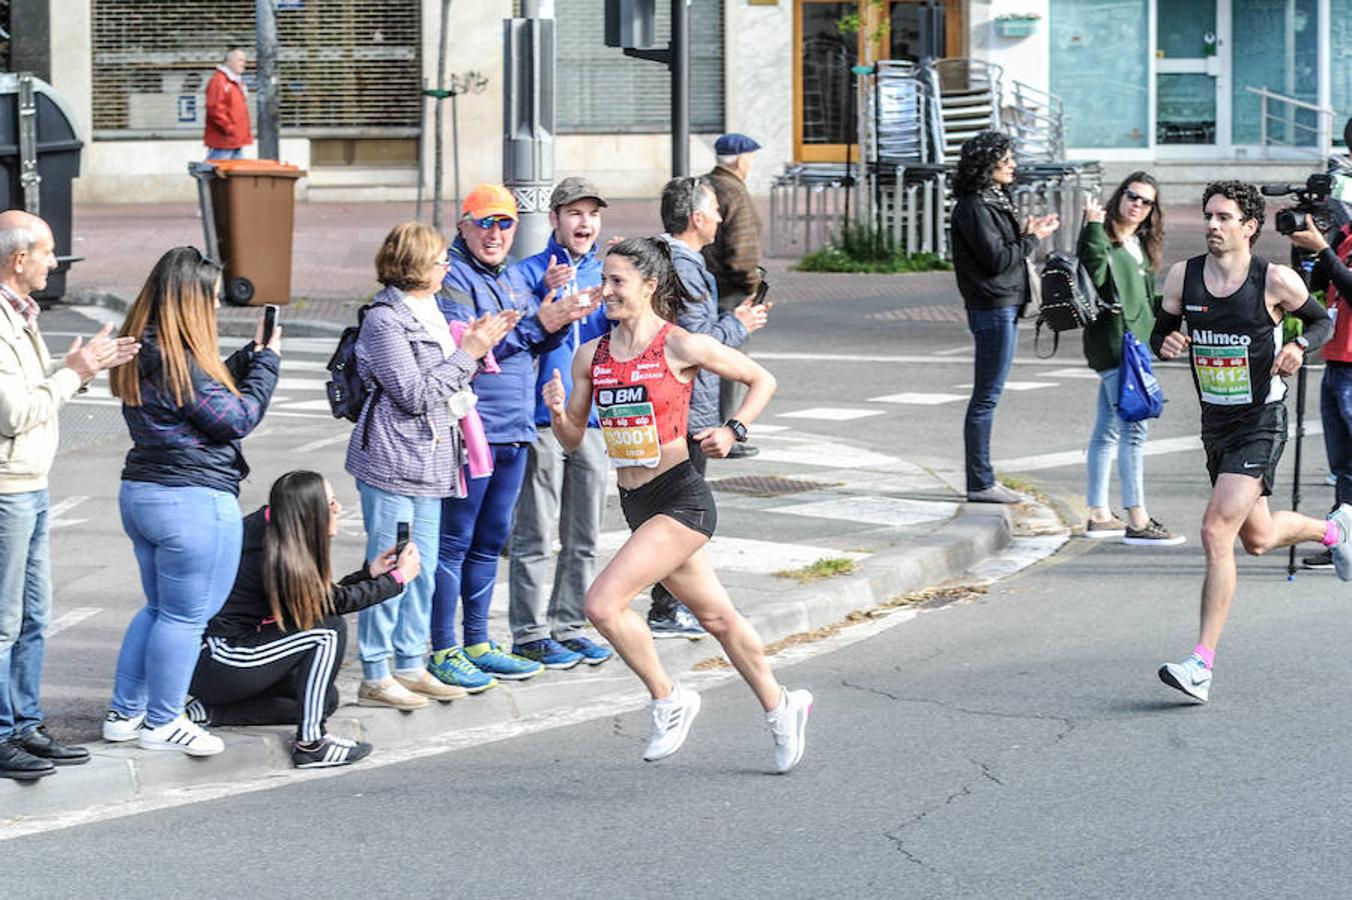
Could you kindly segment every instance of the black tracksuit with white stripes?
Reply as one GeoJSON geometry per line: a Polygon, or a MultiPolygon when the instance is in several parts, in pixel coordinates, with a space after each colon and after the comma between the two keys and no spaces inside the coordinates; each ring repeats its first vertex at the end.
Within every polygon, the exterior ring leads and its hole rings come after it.
{"type": "Polygon", "coordinates": [[[190,691],[209,709],[212,725],[298,724],[297,741],[316,741],[325,734],[325,720],[337,707],[338,695],[334,682],[346,648],[346,627],[342,617],[398,595],[404,588],[388,573],[372,579],[365,567],[343,579],[331,594],[334,613],[312,628],[299,630],[289,621],[284,632],[274,618],[263,587],[262,567],[265,507],[245,517],[243,547],[239,570],[229,598],[207,626],[190,691]]]}

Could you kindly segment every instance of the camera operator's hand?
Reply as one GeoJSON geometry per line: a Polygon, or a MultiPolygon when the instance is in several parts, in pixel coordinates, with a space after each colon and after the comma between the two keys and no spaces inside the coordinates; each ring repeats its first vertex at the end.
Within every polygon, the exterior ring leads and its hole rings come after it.
{"type": "Polygon", "coordinates": [[[1304,229],[1293,232],[1288,236],[1291,242],[1296,246],[1306,250],[1318,253],[1329,246],[1323,235],[1318,230],[1314,223],[1313,218],[1307,215],[1304,229]]]}

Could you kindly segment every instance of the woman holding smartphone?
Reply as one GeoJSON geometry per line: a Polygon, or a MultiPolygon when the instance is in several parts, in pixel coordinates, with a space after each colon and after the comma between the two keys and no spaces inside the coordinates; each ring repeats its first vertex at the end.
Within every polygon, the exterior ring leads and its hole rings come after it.
{"type": "Polygon", "coordinates": [[[194,670],[203,629],[228,596],[240,559],[242,519],[237,497],[240,482],[249,472],[240,443],[261,421],[279,376],[281,328],[263,345],[261,320],[254,340],[222,362],[217,350],[216,314],[221,278],[221,266],[190,246],[169,250],[157,263],[127,315],[120,335],[136,337],[143,347],[137,359],[111,372],[111,391],[120,401],[133,443],[124,463],[119,499],[123,527],[132,541],[147,603],[129,624],[118,659],[113,697],[102,730],[106,741],[138,740],[142,748],[205,756],[222,752],[224,743],[183,716],[186,693],[194,670]]]}
{"type": "Polygon", "coordinates": [[[417,544],[409,544],[399,553],[392,547],[334,585],[330,562],[330,542],[337,533],[341,508],[328,482],[316,472],[294,471],[281,476],[271,487],[268,504],[244,518],[243,552],[234,586],[223,608],[209,621],[192,683],[188,715],[200,725],[296,724],[297,732],[290,755],[297,768],[344,766],[368,755],[372,745],[328,734],[325,723],[339,703],[335,681],[347,644],[346,616],[398,596],[420,572],[417,544]]]}
{"type": "Polygon", "coordinates": [[[650,741],[643,758],[651,762],[679,751],[702,704],[699,694],[676,683],[664,670],[648,628],[629,603],[645,587],[660,581],[686,605],[717,640],[762,705],[774,741],[774,770],[784,774],[801,760],[813,697],[807,690],[786,691],[776,680],[755,630],[735,609],[702,548],[713,535],[717,516],[711,491],[690,462],[685,434],[692,387],[702,369],[749,386],[748,393],[731,420],[693,435],[705,455],[724,458],[767,404],[775,389],[774,376],[749,358],[706,335],[692,334],[673,324],[686,298],[666,243],[658,238],[625,240],[610,248],[604,264],[602,294],[613,331],[581,347],[573,360],[573,392],[567,396],[558,371],[542,391],[556,438],[569,451],[581,442],[594,401],[613,467],[617,468],[621,507],[633,533],[591,585],[585,600],[587,616],[642,681],[652,697],[650,741]]]}

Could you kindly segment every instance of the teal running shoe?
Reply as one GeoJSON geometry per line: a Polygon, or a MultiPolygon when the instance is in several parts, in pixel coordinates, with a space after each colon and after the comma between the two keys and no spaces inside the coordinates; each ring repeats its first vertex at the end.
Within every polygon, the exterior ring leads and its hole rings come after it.
{"type": "Polygon", "coordinates": [[[457,647],[432,652],[427,668],[429,672],[439,681],[445,684],[457,686],[471,694],[479,693],[497,686],[497,680],[484,672],[467,659],[461,647],[457,647]]]}
{"type": "Polygon", "coordinates": [[[503,650],[495,642],[484,642],[464,647],[464,654],[470,662],[482,672],[497,678],[508,680],[526,680],[543,671],[544,667],[540,662],[511,654],[503,650]]]}
{"type": "Polygon", "coordinates": [[[600,665],[614,656],[613,649],[599,644],[584,636],[580,636],[560,642],[566,648],[580,654],[586,664],[593,666],[600,665]]]}
{"type": "Polygon", "coordinates": [[[546,669],[570,669],[583,660],[583,655],[550,638],[538,640],[515,644],[512,649],[512,655],[541,663],[546,669]]]}

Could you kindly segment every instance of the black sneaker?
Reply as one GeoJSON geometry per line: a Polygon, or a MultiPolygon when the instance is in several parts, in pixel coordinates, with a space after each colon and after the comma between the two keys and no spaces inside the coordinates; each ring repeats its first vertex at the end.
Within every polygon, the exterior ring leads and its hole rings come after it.
{"type": "Polygon", "coordinates": [[[368,756],[373,749],[370,743],[342,738],[326,733],[313,747],[305,748],[299,743],[293,744],[292,755],[293,764],[297,768],[337,767],[353,763],[368,756]]]}
{"type": "Polygon", "coordinates": [[[677,601],[671,610],[660,613],[656,610],[650,610],[648,624],[654,638],[684,638],[695,640],[706,637],[708,633],[685,605],[677,601]]]}
{"type": "Polygon", "coordinates": [[[1326,548],[1312,555],[1306,556],[1302,558],[1302,566],[1307,569],[1331,569],[1334,567],[1331,549],[1326,548]]]}

